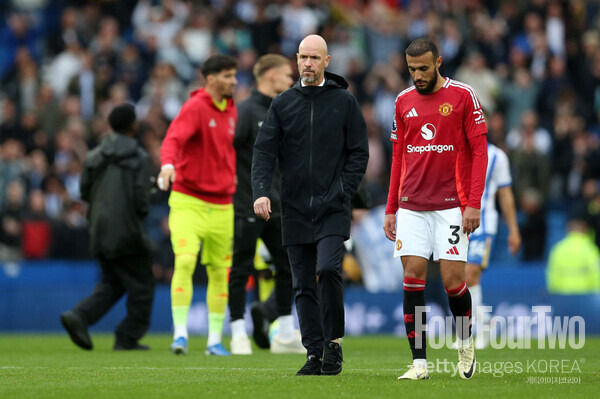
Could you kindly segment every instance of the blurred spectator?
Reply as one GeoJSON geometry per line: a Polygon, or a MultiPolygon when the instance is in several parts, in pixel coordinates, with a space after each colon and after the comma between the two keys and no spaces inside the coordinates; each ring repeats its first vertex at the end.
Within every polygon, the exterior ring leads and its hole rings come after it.
{"type": "Polygon", "coordinates": [[[522,150],[529,146],[537,152],[544,155],[549,155],[552,148],[552,139],[549,132],[545,129],[539,126],[539,122],[537,114],[532,110],[524,110],[521,115],[521,121],[520,126],[514,128],[509,131],[506,138],[506,143],[509,150],[515,151],[522,150]]]}
{"type": "Polygon", "coordinates": [[[48,69],[44,80],[51,86],[54,93],[58,98],[62,98],[66,93],[68,85],[72,78],[78,74],[81,70],[83,65],[82,60],[82,50],[81,45],[77,39],[69,37],[67,40],[65,49],[53,59],[48,69]]]}
{"type": "Polygon", "coordinates": [[[20,131],[20,126],[18,118],[17,109],[15,102],[11,99],[4,99],[2,106],[2,110],[0,122],[0,143],[4,143],[8,139],[20,140],[21,136],[20,131]]]}
{"type": "Polygon", "coordinates": [[[178,33],[173,39],[172,45],[160,49],[157,55],[159,62],[172,65],[176,72],[178,77],[185,82],[190,82],[195,76],[196,71],[183,46],[182,33],[178,33]]]}
{"type": "Polygon", "coordinates": [[[256,3],[256,14],[254,20],[249,24],[252,40],[252,46],[257,52],[257,57],[269,53],[281,53],[280,46],[281,38],[280,33],[281,15],[276,9],[277,5],[273,3],[269,6],[267,1],[259,0],[256,3]]]}
{"type": "Polygon", "coordinates": [[[7,197],[8,187],[10,183],[23,177],[26,171],[27,167],[24,157],[24,147],[21,142],[13,139],[9,139],[4,142],[0,148],[0,207],[2,207],[7,197]]]}
{"type": "Polygon", "coordinates": [[[156,40],[156,45],[159,50],[170,46],[178,32],[183,28],[188,12],[188,7],[184,3],[177,0],[161,0],[158,5],[153,5],[153,2],[148,0],[141,0],[137,4],[133,13],[132,19],[137,34],[142,41],[146,41],[156,40]]]}
{"type": "Polygon", "coordinates": [[[209,57],[211,49],[213,37],[210,14],[204,10],[196,10],[191,17],[182,34],[182,43],[186,54],[194,65],[199,66],[209,57]]]}
{"type": "Polygon", "coordinates": [[[459,67],[456,73],[456,79],[473,87],[479,98],[482,108],[486,109],[490,112],[494,112],[497,106],[496,102],[500,87],[500,83],[494,72],[487,67],[485,58],[478,52],[474,52],[467,56],[466,62],[459,67]]]}
{"type": "Polygon", "coordinates": [[[128,44],[123,47],[115,68],[116,85],[125,86],[133,99],[137,101],[140,97],[143,84],[148,77],[144,68],[144,64],[140,56],[140,52],[138,48],[132,44],[128,44]]]}
{"type": "Polygon", "coordinates": [[[25,177],[28,184],[28,189],[30,192],[36,190],[41,190],[43,185],[44,180],[48,172],[48,161],[46,155],[43,151],[36,149],[29,154],[28,161],[28,166],[27,171],[25,177]]]}
{"type": "Polygon", "coordinates": [[[539,87],[538,83],[533,80],[528,70],[521,68],[514,71],[512,80],[502,83],[500,91],[500,97],[505,105],[505,112],[507,129],[511,130],[518,127],[523,111],[535,109],[538,96],[539,87]]]}
{"type": "Polygon", "coordinates": [[[577,205],[584,208],[586,213],[586,220],[590,228],[592,229],[596,246],[600,247],[600,180],[592,179],[588,179],[583,183],[582,194],[582,198],[577,205]]]}
{"type": "Polygon", "coordinates": [[[281,15],[282,17],[281,29],[282,27],[281,48],[282,53],[287,56],[293,56],[296,54],[298,45],[302,39],[310,34],[317,33],[319,22],[316,14],[313,9],[309,8],[304,0],[292,0],[283,6],[281,15]]]}
{"type": "Polygon", "coordinates": [[[505,143],[506,131],[506,121],[505,116],[502,112],[496,111],[489,116],[485,110],[486,114],[486,124],[488,128],[488,132],[487,137],[488,141],[495,145],[501,149],[506,153],[509,153],[505,143]]]}
{"type": "Polygon", "coordinates": [[[400,16],[385,6],[385,2],[372,2],[368,5],[365,31],[368,53],[371,64],[386,63],[392,54],[397,53],[402,53],[405,47],[406,40],[402,35],[400,27],[403,25],[398,22],[407,22],[400,19],[400,16]]]}
{"type": "Polygon", "coordinates": [[[0,57],[0,82],[4,82],[8,76],[16,74],[16,61],[19,48],[23,47],[27,49],[28,53],[38,62],[42,51],[39,47],[39,39],[41,32],[26,14],[14,12],[8,16],[8,23],[4,26],[0,25],[0,49],[2,49],[2,57],[0,57]]]}
{"type": "Polygon", "coordinates": [[[540,194],[542,198],[546,198],[549,192],[549,185],[551,170],[550,158],[536,148],[534,138],[532,134],[528,134],[524,136],[523,141],[519,147],[510,152],[510,156],[512,168],[513,184],[516,198],[520,198],[528,189],[534,189],[540,194]]]}
{"type": "Polygon", "coordinates": [[[544,255],[547,231],[547,226],[542,195],[536,189],[528,188],[518,198],[522,212],[522,222],[518,224],[522,235],[522,260],[529,261],[542,260],[544,255]]]}
{"type": "Polygon", "coordinates": [[[64,206],[67,202],[68,197],[64,186],[61,180],[55,174],[51,174],[46,177],[43,185],[45,196],[45,208],[48,215],[53,219],[57,219],[64,215],[64,206]]]}
{"type": "Polygon", "coordinates": [[[3,89],[10,99],[15,102],[17,116],[21,116],[24,112],[32,112],[35,108],[35,103],[40,81],[38,74],[38,68],[26,47],[20,47],[17,51],[15,65],[16,67],[14,75],[7,78],[5,83],[3,89]]]}
{"type": "Polygon", "coordinates": [[[550,127],[554,119],[555,111],[555,107],[559,97],[566,88],[571,87],[573,83],[567,74],[566,63],[564,59],[557,57],[552,57],[549,61],[547,74],[542,81],[538,98],[537,110],[539,111],[541,125],[546,128],[550,127]]]}
{"type": "Polygon", "coordinates": [[[442,75],[445,76],[451,77],[455,75],[456,71],[461,64],[465,55],[465,48],[462,35],[456,20],[452,18],[447,18],[443,24],[443,34],[439,37],[440,48],[440,52],[443,58],[442,71],[442,75]]]}
{"type": "Polygon", "coordinates": [[[361,106],[362,113],[366,123],[369,147],[369,159],[366,171],[364,175],[363,180],[365,187],[373,201],[376,205],[384,204],[387,200],[387,192],[384,188],[387,183],[386,178],[386,173],[388,169],[382,134],[382,130],[378,124],[376,118],[374,106],[370,103],[366,103],[361,106]]]}
{"type": "Polygon", "coordinates": [[[51,223],[45,211],[45,201],[43,192],[40,190],[34,190],[29,193],[28,208],[23,215],[22,236],[22,251],[25,259],[43,259],[48,257],[52,238],[51,223]]]}
{"type": "Polygon", "coordinates": [[[184,89],[182,82],[177,79],[173,65],[169,63],[161,61],[156,64],[152,71],[150,78],[144,85],[142,89],[142,97],[138,103],[136,108],[141,118],[144,118],[153,104],[160,106],[164,115],[171,120],[177,115],[182,104],[184,89]]]}
{"type": "Polygon", "coordinates": [[[570,215],[567,225],[567,236],[555,245],[550,252],[546,273],[547,288],[549,293],[567,295],[600,293],[600,251],[588,235],[588,227],[583,214],[570,215]]]}
{"type": "Polygon", "coordinates": [[[21,250],[22,228],[23,219],[25,214],[25,188],[23,183],[17,179],[8,184],[6,192],[6,201],[0,213],[0,260],[19,260],[22,256],[21,250]]]}

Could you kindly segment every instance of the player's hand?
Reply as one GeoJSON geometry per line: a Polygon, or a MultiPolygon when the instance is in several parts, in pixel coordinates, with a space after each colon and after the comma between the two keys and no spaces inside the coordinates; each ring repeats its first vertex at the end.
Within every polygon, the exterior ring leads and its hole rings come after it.
{"type": "Polygon", "coordinates": [[[384,228],[385,235],[389,240],[394,241],[396,240],[396,218],[395,214],[387,214],[389,215],[385,215],[384,223],[383,230],[384,228]]]}
{"type": "Polygon", "coordinates": [[[267,197],[259,197],[254,203],[254,211],[256,215],[262,218],[266,221],[270,220],[271,206],[271,202],[269,198],[267,197]]]}
{"type": "Polygon", "coordinates": [[[172,168],[165,168],[160,171],[160,172],[157,179],[157,184],[160,190],[165,191],[169,189],[171,184],[175,181],[176,175],[175,170],[172,168]]]}
{"type": "Polygon", "coordinates": [[[520,248],[521,244],[521,237],[518,229],[513,230],[515,231],[511,231],[509,232],[508,241],[508,247],[509,251],[513,256],[517,253],[520,248]]]}
{"type": "Polygon", "coordinates": [[[462,222],[463,228],[463,233],[468,234],[472,233],[479,227],[480,223],[480,209],[468,207],[467,206],[463,214],[463,218],[462,222]]]}

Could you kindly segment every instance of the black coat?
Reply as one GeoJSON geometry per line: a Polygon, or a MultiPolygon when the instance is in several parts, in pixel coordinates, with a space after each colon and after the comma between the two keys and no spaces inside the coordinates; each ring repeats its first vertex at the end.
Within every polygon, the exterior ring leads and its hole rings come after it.
{"type": "Polygon", "coordinates": [[[138,146],[137,141],[133,138],[118,134],[111,134],[104,139],[100,145],[89,153],[85,160],[81,180],[81,198],[89,203],[88,214],[88,221],[90,236],[90,249],[93,255],[111,259],[126,255],[142,254],[150,250],[149,241],[141,223],[148,212],[149,205],[151,168],[148,154],[138,146]]]}
{"type": "Polygon", "coordinates": [[[262,125],[255,143],[252,171],[252,184],[254,200],[264,196],[268,198],[275,164],[278,158],[282,179],[282,215],[283,245],[312,243],[331,234],[349,237],[351,216],[351,198],[358,188],[368,162],[368,145],[366,127],[360,108],[354,96],[346,90],[348,84],[341,76],[325,72],[326,84],[321,87],[302,87],[299,81],[291,88],[275,98],[262,125]]]}
{"type": "MultiPolygon", "coordinates": [[[[236,191],[233,198],[236,217],[256,217],[253,208],[253,200],[251,180],[251,170],[254,144],[260,128],[266,117],[272,98],[260,93],[255,87],[248,98],[236,105],[238,112],[238,120],[236,126],[234,141],[234,145],[236,152],[236,168],[237,182],[236,191]]],[[[269,197],[271,199],[273,216],[280,215],[280,176],[278,168],[276,167],[269,197]]]]}

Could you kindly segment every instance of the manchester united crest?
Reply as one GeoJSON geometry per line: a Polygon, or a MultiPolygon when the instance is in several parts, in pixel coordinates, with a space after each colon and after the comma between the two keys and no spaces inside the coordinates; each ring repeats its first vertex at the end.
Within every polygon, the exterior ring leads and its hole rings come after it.
{"type": "Polygon", "coordinates": [[[402,249],[402,241],[400,240],[396,240],[396,250],[398,250],[398,251],[402,249]]]}
{"type": "Polygon", "coordinates": [[[453,105],[447,102],[445,102],[439,106],[439,113],[443,116],[447,116],[451,114],[453,110],[453,105]]]}

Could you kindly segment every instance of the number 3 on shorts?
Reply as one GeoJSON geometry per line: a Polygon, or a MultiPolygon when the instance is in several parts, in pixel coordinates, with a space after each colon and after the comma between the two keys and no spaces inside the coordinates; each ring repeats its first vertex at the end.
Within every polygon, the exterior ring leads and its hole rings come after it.
{"type": "Polygon", "coordinates": [[[454,238],[450,238],[448,239],[449,243],[453,245],[457,244],[460,240],[460,236],[458,234],[459,229],[460,231],[460,226],[456,225],[451,225],[449,226],[452,231],[451,234],[454,238]]]}

